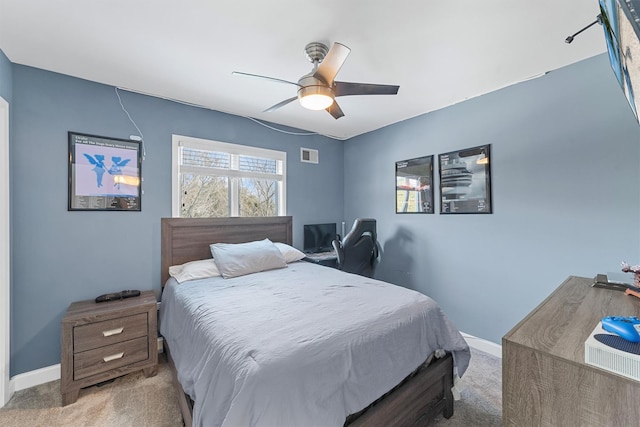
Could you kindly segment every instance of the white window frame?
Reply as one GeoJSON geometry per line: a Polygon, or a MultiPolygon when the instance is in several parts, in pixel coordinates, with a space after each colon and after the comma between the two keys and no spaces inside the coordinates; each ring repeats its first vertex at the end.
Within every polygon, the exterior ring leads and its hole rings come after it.
{"type": "MultiPolygon", "coordinates": [[[[181,171],[180,160],[180,148],[185,147],[210,151],[222,152],[231,154],[232,169],[228,170],[207,168],[201,168],[189,166],[182,167],[182,170],[216,176],[267,179],[271,179],[281,182],[278,186],[278,216],[286,216],[286,152],[198,138],[173,134],[172,139],[172,217],[180,217],[181,209],[181,202],[180,175],[181,171]],[[233,166],[237,168],[238,156],[251,156],[279,161],[282,169],[275,174],[256,173],[234,170],[233,166]]],[[[238,188],[238,180],[230,180],[230,217],[239,217],[238,188]]]]}

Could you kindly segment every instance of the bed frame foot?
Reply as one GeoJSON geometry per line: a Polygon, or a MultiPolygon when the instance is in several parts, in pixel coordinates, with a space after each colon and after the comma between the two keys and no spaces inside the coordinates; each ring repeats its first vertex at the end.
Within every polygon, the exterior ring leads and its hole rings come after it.
{"type": "Polygon", "coordinates": [[[453,416],[454,412],[454,403],[452,398],[446,398],[445,407],[443,411],[443,417],[447,419],[451,418],[453,416]]]}

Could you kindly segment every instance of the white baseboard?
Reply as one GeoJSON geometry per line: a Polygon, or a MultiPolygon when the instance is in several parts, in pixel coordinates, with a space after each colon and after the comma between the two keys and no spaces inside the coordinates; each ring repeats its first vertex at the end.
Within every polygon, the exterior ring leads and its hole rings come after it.
{"type": "Polygon", "coordinates": [[[476,349],[492,355],[501,359],[502,355],[502,349],[501,345],[461,332],[462,335],[470,346],[476,349]]]}
{"type": "MultiPolygon", "coordinates": [[[[38,369],[14,376],[9,380],[9,395],[11,396],[15,392],[52,381],[59,380],[61,376],[61,364],[51,366],[38,369]]],[[[163,337],[158,337],[157,349],[159,354],[163,352],[163,337]]]]}
{"type": "Polygon", "coordinates": [[[13,392],[18,391],[42,384],[52,381],[59,380],[61,375],[61,368],[60,364],[50,366],[38,369],[14,376],[10,380],[10,393],[13,394],[13,392]]]}

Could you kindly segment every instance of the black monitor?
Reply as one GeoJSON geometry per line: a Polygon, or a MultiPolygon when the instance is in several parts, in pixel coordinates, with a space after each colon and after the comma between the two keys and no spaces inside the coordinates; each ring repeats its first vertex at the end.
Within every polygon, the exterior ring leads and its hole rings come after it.
{"type": "Polygon", "coordinates": [[[332,250],[332,241],[337,237],[336,224],[334,223],[329,223],[327,224],[316,224],[304,225],[304,252],[313,253],[324,252],[332,250]]]}

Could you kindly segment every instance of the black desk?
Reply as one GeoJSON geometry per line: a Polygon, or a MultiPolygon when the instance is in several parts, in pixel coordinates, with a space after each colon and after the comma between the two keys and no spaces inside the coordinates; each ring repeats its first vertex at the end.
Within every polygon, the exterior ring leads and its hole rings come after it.
{"type": "Polygon", "coordinates": [[[315,263],[320,265],[332,267],[337,269],[337,256],[334,250],[329,252],[313,253],[306,253],[303,259],[305,261],[315,263]]]}

